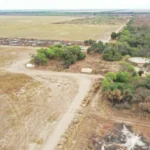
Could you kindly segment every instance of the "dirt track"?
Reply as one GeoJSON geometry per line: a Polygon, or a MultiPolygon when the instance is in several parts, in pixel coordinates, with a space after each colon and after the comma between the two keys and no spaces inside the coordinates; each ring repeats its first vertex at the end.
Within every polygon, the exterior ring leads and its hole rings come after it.
{"type": "Polygon", "coordinates": [[[30,70],[26,68],[25,67],[25,63],[27,63],[28,62],[30,58],[26,58],[28,59],[20,60],[13,62],[9,67],[3,68],[6,70],[10,72],[17,73],[23,73],[34,78],[35,79],[41,82],[44,82],[44,84],[48,84],[48,79],[47,82],[45,77],[56,76],[60,77],[60,76],[64,77],[68,77],[74,79],[78,83],[79,89],[77,94],[69,107],[59,122],[56,126],[54,130],[45,144],[42,150],[54,150],[60,140],[61,136],[63,135],[74,118],[82,103],[82,102],[90,89],[93,79],[98,78],[103,78],[103,76],[90,75],[80,74],[70,73],[56,72],[37,70],[30,70]],[[45,80],[46,81],[42,81],[40,77],[41,77],[44,76],[45,80]]]}

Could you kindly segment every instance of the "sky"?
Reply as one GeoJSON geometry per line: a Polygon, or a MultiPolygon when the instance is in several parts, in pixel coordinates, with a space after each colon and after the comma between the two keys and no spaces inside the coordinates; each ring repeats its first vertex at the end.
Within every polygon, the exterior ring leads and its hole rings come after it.
{"type": "Polygon", "coordinates": [[[0,0],[0,8],[1,10],[8,9],[150,9],[150,0],[0,0]]]}

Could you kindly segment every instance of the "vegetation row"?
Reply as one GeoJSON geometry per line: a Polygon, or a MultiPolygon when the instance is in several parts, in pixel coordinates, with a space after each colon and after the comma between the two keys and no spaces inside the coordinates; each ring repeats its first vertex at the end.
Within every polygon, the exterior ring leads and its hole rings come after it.
{"type": "Polygon", "coordinates": [[[47,48],[42,48],[37,50],[37,55],[33,55],[32,58],[32,62],[37,65],[39,66],[40,65],[44,65],[48,64],[48,61],[51,60],[57,60],[62,61],[64,66],[67,68],[72,64],[79,60],[81,60],[85,58],[87,56],[80,50],[82,49],[78,46],[64,46],[60,44],[58,45],[57,45],[47,48]]]}

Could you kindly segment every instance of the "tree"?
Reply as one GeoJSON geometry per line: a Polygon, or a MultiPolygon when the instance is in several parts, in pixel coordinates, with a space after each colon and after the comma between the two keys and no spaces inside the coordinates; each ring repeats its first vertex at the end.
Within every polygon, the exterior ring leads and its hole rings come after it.
{"type": "Polygon", "coordinates": [[[111,38],[113,40],[114,40],[118,37],[117,33],[113,32],[112,31],[111,38]]]}
{"type": "Polygon", "coordinates": [[[139,70],[138,72],[139,76],[143,76],[141,75],[145,73],[144,72],[143,70],[139,70]]]}

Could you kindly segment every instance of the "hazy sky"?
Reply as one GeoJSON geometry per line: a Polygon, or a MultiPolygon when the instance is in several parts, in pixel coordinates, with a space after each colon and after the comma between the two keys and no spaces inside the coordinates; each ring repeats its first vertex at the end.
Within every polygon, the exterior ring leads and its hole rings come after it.
{"type": "Polygon", "coordinates": [[[124,8],[135,9],[150,9],[150,0],[0,0],[0,9],[120,9],[124,8]]]}

